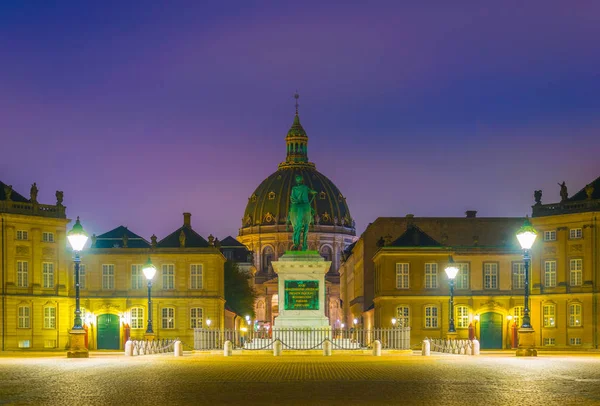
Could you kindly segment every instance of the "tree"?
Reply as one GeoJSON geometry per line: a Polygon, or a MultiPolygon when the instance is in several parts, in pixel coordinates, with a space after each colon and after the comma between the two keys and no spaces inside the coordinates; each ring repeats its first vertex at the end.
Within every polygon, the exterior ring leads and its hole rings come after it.
{"type": "Polygon", "coordinates": [[[250,279],[253,276],[240,270],[238,265],[235,261],[227,260],[224,266],[225,299],[228,307],[236,313],[243,316],[249,315],[254,319],[254,303],[257,295],[250,284],[250,279]]]}

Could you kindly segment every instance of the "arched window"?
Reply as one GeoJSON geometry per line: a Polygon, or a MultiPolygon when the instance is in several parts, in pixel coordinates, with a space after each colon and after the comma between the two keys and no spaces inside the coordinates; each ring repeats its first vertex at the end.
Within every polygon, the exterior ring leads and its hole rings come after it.
{"type": "Polygon", "coordinates": [[[579,303],[573,303],[569,305],[569,327],[580,327],[582,324],[582,305],[579,303]]]}
{"type": "Polygon", "coordinates": [[[134,329],[140,329],[144,328],[144,319],[143,321],[144,313],[144,309],[140,307],[133,307],[130,312],[131,316],[131,328],[134,329]]]}
{"type": "Polygon", "coordinates": [[[267,246],[263,249],[262,260],[262,272],[266,273],[270,272],[271,266],[271,262],[273,261],[274,257],[274,252],[272,247],[271,246],[267,246]]]}
{"type": "Polygon", "coordinates": [[[461,305],[457,305],[455,311],[456,327],[459,328],[468,328],[469,324],[469,310],[467,306],[461,305]]]}

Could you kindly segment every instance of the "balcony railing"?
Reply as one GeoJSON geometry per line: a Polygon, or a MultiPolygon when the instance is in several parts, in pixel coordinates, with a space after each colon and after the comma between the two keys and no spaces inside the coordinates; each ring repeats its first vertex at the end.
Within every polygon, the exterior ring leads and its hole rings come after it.
{"type": "Polygon", "coordinates": [[[2,213],[19,214],[52,218],[66,218],[66,213],[65,206],[59,205],[48,205],[36,203],[20,202],[2,200],[0,203],[0,212],[2,213]]]}
{"type": "Polygon", "coordinates": [[[561,214],[582,212],[595,211],[600,211],[600,198],[595,200],[588,200],[547,204],[534,205],[532,213],[533,217],[540,217],[561,214]]]}

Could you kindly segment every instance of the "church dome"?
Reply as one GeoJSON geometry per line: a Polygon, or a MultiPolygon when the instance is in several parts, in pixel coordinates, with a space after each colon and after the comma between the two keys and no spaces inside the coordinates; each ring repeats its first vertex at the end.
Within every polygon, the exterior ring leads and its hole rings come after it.
{"type": "Polygon", "coordinates": [[[315,213],[313,231],[324,230],[338,232],[344,234],[355,235],[354,221],[350,214],[346,199],[333,182],[324,175],[317,171],[315,165],[309,161],[307,152],[308,138],[300,122],[296,104],[296,114],[292,125],[286,137],[287,151],[286,161],[279,164],[278,170],[265,179],[250,196],[243,216],[241,234],[255,227],[274,226],[279,231],[285,231],[287,218],[289,210],[291,189],[295,184],[295,175],[301,175],[306,185],[317,192],[314,196],[311,205],[315,213]]]}

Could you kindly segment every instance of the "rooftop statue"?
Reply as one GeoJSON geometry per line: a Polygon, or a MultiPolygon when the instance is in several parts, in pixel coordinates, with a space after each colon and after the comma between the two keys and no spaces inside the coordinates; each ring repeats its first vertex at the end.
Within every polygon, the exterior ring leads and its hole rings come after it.
{"type": "Polygon", "coordinates": [[[568,198],[568,190],[565,182],[563,181],[562,183],[558,183],[560,187],[560,191],[561,201],[562,202],[566,201],[568,198]]]}
{"type": "Polygon", "coordinates": [[[314,196],[317,192],[311,189],[303,183],[303,178],[300,174],[295,176],[296,185],[292,189],[290,199],[290,208],[288,218],[292,225],[293,229],[293,244],[291,250],[306,251],[308,247],[307,241],[309,226],[313,222],[314,214],[311,206],[314,196]]]}

